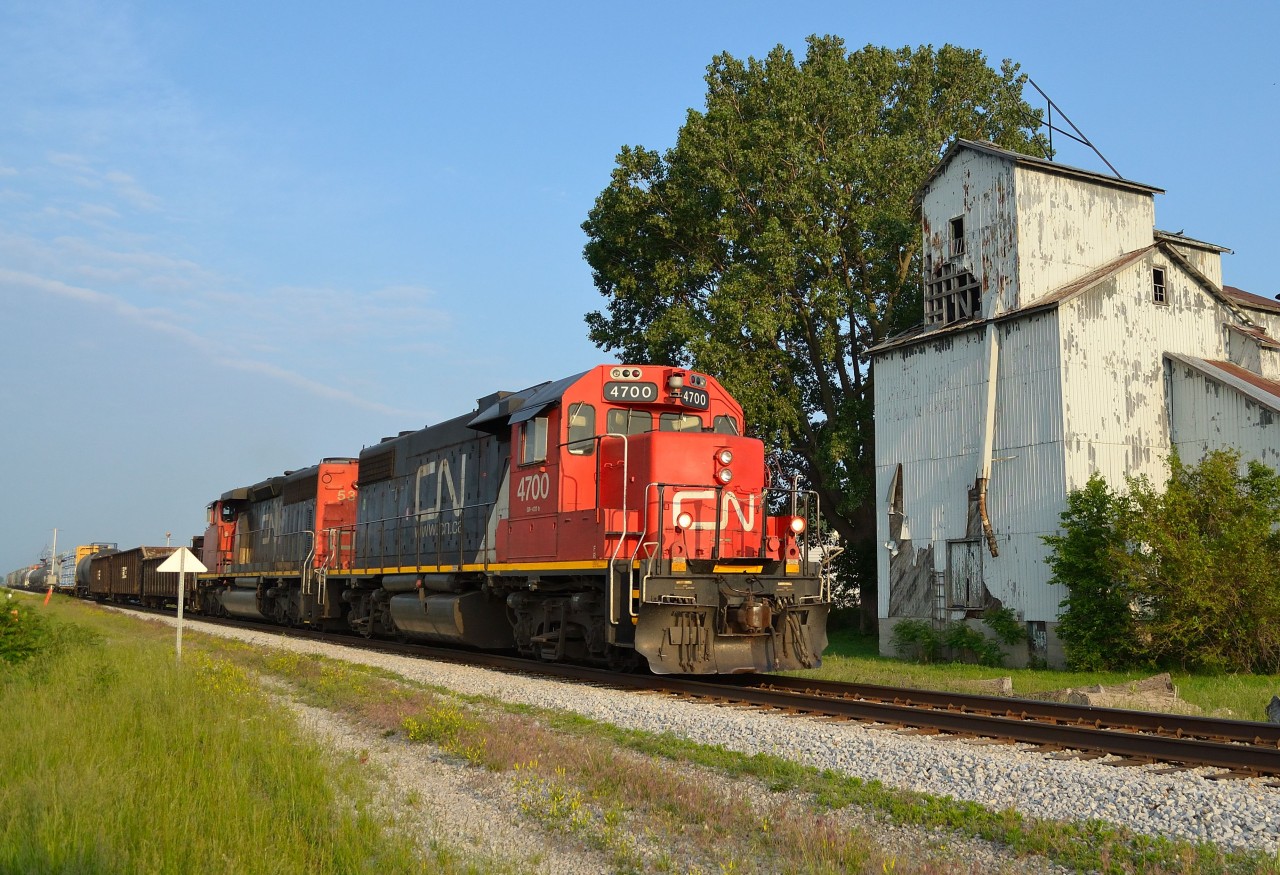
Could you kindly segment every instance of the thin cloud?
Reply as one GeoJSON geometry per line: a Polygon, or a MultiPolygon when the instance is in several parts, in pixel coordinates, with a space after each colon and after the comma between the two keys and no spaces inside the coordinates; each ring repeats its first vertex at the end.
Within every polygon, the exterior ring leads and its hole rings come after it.
{"type": "Polygon", "coordinates": [[[118,170],[101,170],[89,159],[81,155],[69,153],[50,153],[45,157],[49,164],[67,173],[73,183],[82,187],[112,195],[135,209],[146,212],[159,212],[162,202],[159,197],[143,188],[132,175],[118,170]]]}
{"type": "Polygon", "coordinates": [[[215,361],[219,366],[264,375],[322,398],[344,402],[355,407],[386,415],[409,416],[414,412],[381,403],[297,373],[269,362],[244,359],[240,349],[233,350],[177,323],[177,314],[165,308],[142,308],[111,294],[17,271],[0,268],[0,286],[22,287],[107,310],[146,329],[173,337],[215,361]]]}

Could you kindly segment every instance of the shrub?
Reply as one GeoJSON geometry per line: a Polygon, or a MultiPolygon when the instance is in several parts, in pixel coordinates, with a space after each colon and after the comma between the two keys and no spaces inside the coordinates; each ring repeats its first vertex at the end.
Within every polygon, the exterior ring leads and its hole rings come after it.
{"type": "Polygon", "coordinates": [[[943,643],[960,658],[971,658],[983,666],[999,666],[1003,664],[1004,654],[998,642],[986,636],[979,630],[963,623],[950,623],[945,629],[943,635],[943,643]]]}
{"type": "Polygon", "coordinates": [[[1134,625],[1129,605],[1131,596],[1119,575],[1119,559],[1124,551],[1119,522],[1126,511],[1126,501],[1114,493],[1099,474],[1094,473],[1083,488],[1067,495],[1067,510],[1061,514],[1062,534],[1043,537],[1053,551],[1047,560],[1052,570],[1051,582],[1065,586],[1069,593],[1062,602],[1057,635],[1063,644],[1068,666],[1076,670],[1101,670],[1122,667],[1131,663],[1134,656],[1134,625]]]}
{"type": "Polygon", "coordinates": [[[4,612],[0,619],[0,659],[10,664],[18,664],[24,662],[53,644],[53,635],[49,621],[36,610],[24,603],[19,603],[9,599],[4,612]]]}
{"type": "Polygon", "coordinates": [[[1006,607],[988,609],[984,611],[983,621],[992,631],[1000,642],[1009,646],[1025,643],[1028,637],[1026,629],[1012,610],[1006,607]]]}
{"type": "Polygon", "coordinates": [[[1170,478],[1163,492],[1155,490],[1144,478],[1129,481],[1132,510],[1122,519],[1121,531],[1130,547],[1121,554],[1119,571],[1134,602],[1138,642],[1149,661],[1191,669],[1272,673],[1280,670],[1280,587],[1276,578],[1280,560],[1280,476],[1257,461],[1247,464],[1242,474],[1239,455],[1233,451],[1214,451],[1195,466],[1185,466],[1175,455],[1170,461],[1170,478]]]}
{"type": "MultiPolygon", "coordinates": [[[[907,619],[897,623],[892,632],[891,643],[898,656],[924,663],[942,661],[945,651],[951,659],[973,661],[986,666],[1001,666],[1006,656],[998,641],[988,637],[979,630],[963,623],[947,623],[939,631],[930,621],[907,619]]],[[[999,640],[1007,644],[1014,644],[1026,637],[1013,612],[1006,609],[988,611],[989,618],[984,618],[997,634],[999,640]]]]}
{"type": "Polygon", "coordinates": [[[936,662],[941,654],[942,642],[941,637],[929,621],[907,619],[900,621],[894,626],[890,643],[901,658],[913,658],[922,663],[936,662]]]}
{"type": "Polygon", "coordinates": [[[1280,672],[1280,592],[1276,569],[1280,567],[1280,476],[1256,461],[1243,467],[1235,451],[1213,451],[1196,466],[1185,466],[1175,454],[1170,460],[1166,489],[1158,490],[1144,477],[1126,479],[1127,496],[1116,495],[1096,473],[1083,489],[1071,492],[1061,534],[1044,538],[1054,550],[1049,559],[1054,581],[1068,587],[1058,630],[1071,668],[1094,670],[1152,664],[1212,671],[1280,672]]]}

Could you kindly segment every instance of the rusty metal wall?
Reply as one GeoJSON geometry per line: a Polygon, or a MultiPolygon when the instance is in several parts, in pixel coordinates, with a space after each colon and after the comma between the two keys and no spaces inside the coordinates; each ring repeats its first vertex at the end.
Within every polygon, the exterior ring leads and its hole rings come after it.
{"type": "Polygon", "coordinates": [[[924,246],[922,253],[927,263],[939,266],[952,258],[949,220],[961,216],[965,218],[965,252],[957,259],[982,285],[982,311],[984,316],[991,314],[994,308],[1001,311],[1013,308],[1018,241],[1015,229],[1012,163],[982,153],[962,151],[953,159],[946,172],[931,182],[922,200],[924,246]]]}

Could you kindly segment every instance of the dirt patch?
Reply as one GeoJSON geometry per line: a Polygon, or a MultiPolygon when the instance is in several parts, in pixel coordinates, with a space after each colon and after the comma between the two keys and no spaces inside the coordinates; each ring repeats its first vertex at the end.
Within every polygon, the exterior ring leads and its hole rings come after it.
{"type": "Polygon", "coordinates": [[[1172,683],[1171,676],[1166,672],[1147,678],[1112,686],[1096,685],[1030,694],[1026,698],[1076,705],[1082,705],[1192,715],[1202,714],[1202,709],[1179,698],[1176,686],[1172,683]]]}

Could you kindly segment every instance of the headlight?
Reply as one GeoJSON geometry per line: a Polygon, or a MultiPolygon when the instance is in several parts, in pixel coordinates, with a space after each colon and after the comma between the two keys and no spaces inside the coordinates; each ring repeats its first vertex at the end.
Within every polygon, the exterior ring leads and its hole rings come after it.
{"type": "Polygon", "coordinates": [[[723,468],[718,472],[717,477],[721,483],[727,484],[733,479],[733,472],[728,468],[723,468]]]}
{"type": "Polygon", "coordinates": [[[801,517],[793,517],[790,523],[790,529],[794,534],[799,535],[805,531],[807,524],[805,519],[801,517]]]}
{"type": "Polygon", "coordinates": [[[733,453],[728,449],[721,449],[716,455],[716,461],[720,464],[726,466],[732,463],[733,459],[733,453]]]}
{"type": "Polygon", "coordinates": [[[683,530],[691,527],[693,523],[692,515],[688,511],[679,513],[676,520],[676,527],[683,530]]]}

